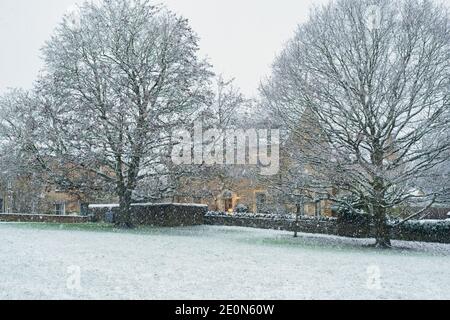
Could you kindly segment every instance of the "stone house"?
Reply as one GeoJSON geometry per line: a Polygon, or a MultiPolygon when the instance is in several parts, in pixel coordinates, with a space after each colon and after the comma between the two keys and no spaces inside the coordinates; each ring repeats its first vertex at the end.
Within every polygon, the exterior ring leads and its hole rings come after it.
{"type": "MultiPolygon", "coordinates": [[[[311,191],[304,193],[303,199],[300,203],[298,198],[289,194],[295,194],[296,176],[300,170],[296,165],[296,159],[292,156],[291,149],[306,150],[305,140],[317,133],[317,126],[310,126],[313,122],[306,113],[300,124],[308,136],[297,137],[283,133],[278,146],[280,153],[280,169],[277,175],[269,176],[260,176],[257,166],[240,166],[228,165],[209,168],[204,175],[200,174],[183,177],[180,181],[173,200],[177,203],[199,203],[208,205],[210,211],[227,212],[231,213],[236,211],[239,205],[245,206],[251,213],[294,213],[301,209],[305,215],[314,216],[333,216],[332,206],[333,202],[324,197],[311,191]]],[[[315,176],[314,170],[307,166],[303,168],[305,176],[315,176]]],[[[331,194],[336,195],[336,190],[327,190],[331,194]]],[[[248,153],[254,153],[259,151],[246,149],[248,153]]],[[[269,127],[271,123],[263,123],[264,127],[269,127]]]]}

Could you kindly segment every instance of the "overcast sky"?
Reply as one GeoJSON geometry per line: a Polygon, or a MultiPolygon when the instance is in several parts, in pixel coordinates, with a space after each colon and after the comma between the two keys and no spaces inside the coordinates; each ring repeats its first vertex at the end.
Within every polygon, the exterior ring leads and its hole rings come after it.
{"type": "MultiPolygon", "coordinates": [[[[323,3],[328,0],[165,0],[154,3],[164,3],[172,10],[189,19],[191,25],[200,37],[201,55],[208,57],[217,72],[236,79],[236,83],[244,93],[250,96],[256,95],[259,81],[269,73],[271,63],[286,41],[294,34],[297,24],[305,21],[312,3],[323,3]]],[[[76,3],[82,3],[84,0],[0,0],[0,93],[9,87],[30,88],[42,64],[40,57],[40,49],[67,10],[76,3]]]]}

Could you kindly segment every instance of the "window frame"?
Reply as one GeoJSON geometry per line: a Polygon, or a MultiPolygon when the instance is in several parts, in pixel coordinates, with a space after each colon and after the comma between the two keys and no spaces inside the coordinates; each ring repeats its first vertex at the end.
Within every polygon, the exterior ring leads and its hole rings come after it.
{"type": "Polygon", "coordinates": [[[54,210],[55,215],[60,216],[62,216],[66,215],[66,203],[64,202],[59,202],[61,203],[56,203],[55,202],[54,207],[55,205],[54,210]],[[58,206],[62,206],[61,207],[62,210],[58,210],[58,206]]]}

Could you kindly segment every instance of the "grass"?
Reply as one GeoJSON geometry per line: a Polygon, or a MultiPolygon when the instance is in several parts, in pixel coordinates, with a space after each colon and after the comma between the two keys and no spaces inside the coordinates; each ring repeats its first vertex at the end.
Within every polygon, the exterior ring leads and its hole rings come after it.
{"type": "Polygon", "coordinates": [[[12,225],[17,228],[24,229],[59,231],[64,230],[68,231],[97,232],[123,234],[129,234],[141,236],[193,237],[204,238],[204,242],[211,238],[225,236],[230,240],[250,245],[289,248],[296,250],[320,250],[328,252],[332,252],[375,253],[386,255],[395,255],[408,253],[409,255],[420,256],[427,255],[427,252],[414,250],[410,248],[398,246],[389,250],[379,249],[373,247],[369,245],[373,240],[342,238],[331,236],[310,234],[306,235],[299,234],[299,238],[294,238],[293,234],[286,232],[271,236],[262,233],[259,237],[248,236],[248,229],[244,228],[220,226],[213,227],[207,226],[167,228],[145,226],[127,230],[115,228],[114,224],[96,223],[66,224],[52,223],[8,223],[8,225],[12,225]]]}
{"type": "MultiPolygon", "coordinates": [[[[279,236],[271,238],[262,238],[253,240],[246,240],[246,242],[267,246],[265,245],[280,247],[289,247],[297,249],[309,250],[314,251],[318,249],[323,251],[334,252],[338,251],[343,252],[363,253],[370,252],[384,254],[397,254],[402,252],[409,251],[409,249],[400,247],[394,247],[389,250],[380,249],[368,244],[363,240],[367,239],[358,239],[353,242],[345,242],[345,238],[341,238],[343,242],[330,241],[325,237],[313,235],[303,236],[300,234],[298,238],[288,235],[284,236],[279,236]]],[[[374,241],[373,239],[368,241],[374,241]]]]}
{"type": "Polygon", "coordinates": [[[101,232],[112,232],[116,230],[113,225],[109,224],[97,223],[89,223],[71,224],[49,223],[35,223],[27,222],[25,223],[8,223],[9,225],[13,225],[18,228],[28,229],[47,230],[71,230],[80,231],[101,232]]]}
{"type": "Polygon", "coordinates": [[[29,222],[21,223],[17,223],[13,222],[8,224],[18,228],[40,230],[53,230],[57,231],[62,230],[73,231],[96,232],[118,233],[123,234],[150,235],[154,234],[163,235],[165,234],[170,235],[174,235],[174,233],[181,234],[192,234],[192,227],[183,227],[169,228],[145,226],[139,226],[133,229],[124,229],[116,228],[114,224],[100,223],[36,223],[29,222]]]}

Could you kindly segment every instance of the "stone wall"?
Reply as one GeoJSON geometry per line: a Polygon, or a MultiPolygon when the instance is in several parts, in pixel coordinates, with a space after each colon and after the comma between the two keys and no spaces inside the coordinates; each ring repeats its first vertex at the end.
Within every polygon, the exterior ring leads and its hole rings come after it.
{"type": "MultiPolygon", "coordinates": [[[[209,208],[205,205],[186,204],[134,204],[131,208],[132,223],[136,225],[149,226],[170,227],[204,225],[204,218],[209,208]]],[[[89,210],[94,222],[105,222],[106,214],[110,211],[117,215],[119,209],[118,205],[94,205],[89,207],[89,210]]]]}
{"type": "Polygon", "coordinates": [[[63,224],[72,223],[86,223],[90,221],[89,217],[75,216],[67,216],[45,215],[11,214],[0,214],[0,222],[22,222],[45,223],[65,223],[63,224]]]}
{"type": "MultiPolygon", "coordinates": [[[[290,231],[295,231],[295,219],[279,218],[281,219],[273,218],[265,218],[237,217],[222,215],[224,216],[210,215],[205,216],[205,224],[210,225],[215,225],[232,226],[279,230],[290,231]]],[[[337,233],[337,225],[335,221],[331,219],[327,220],[306,219],[300,219],[297,230],[300,232],[309,233],[328,234],[332,235],[337,233]]]]}
{"type": "MultiPolygon", "coordinates": [[[[450,221],[411,221],[398,228],[393,228],[391,236],[393,240],[445,243],[450,243],[450,221]]],[[[357,226],[350,224],[341,223],[336,219],[330,218],[322,219],[300,218],[298,225],[297,232],[334,235],[356,238],[374,238],[374,226],[357,226]]],[[[231,226],[281,230],[294,232],[295,228],[295,219],[286,217],[282,218],[276,218],[274,217],[266,218],[259,216],[253,217],[220,215],[216,213],[210,213],[205,218],[205,224],[210,225],[231,226]]]]}

